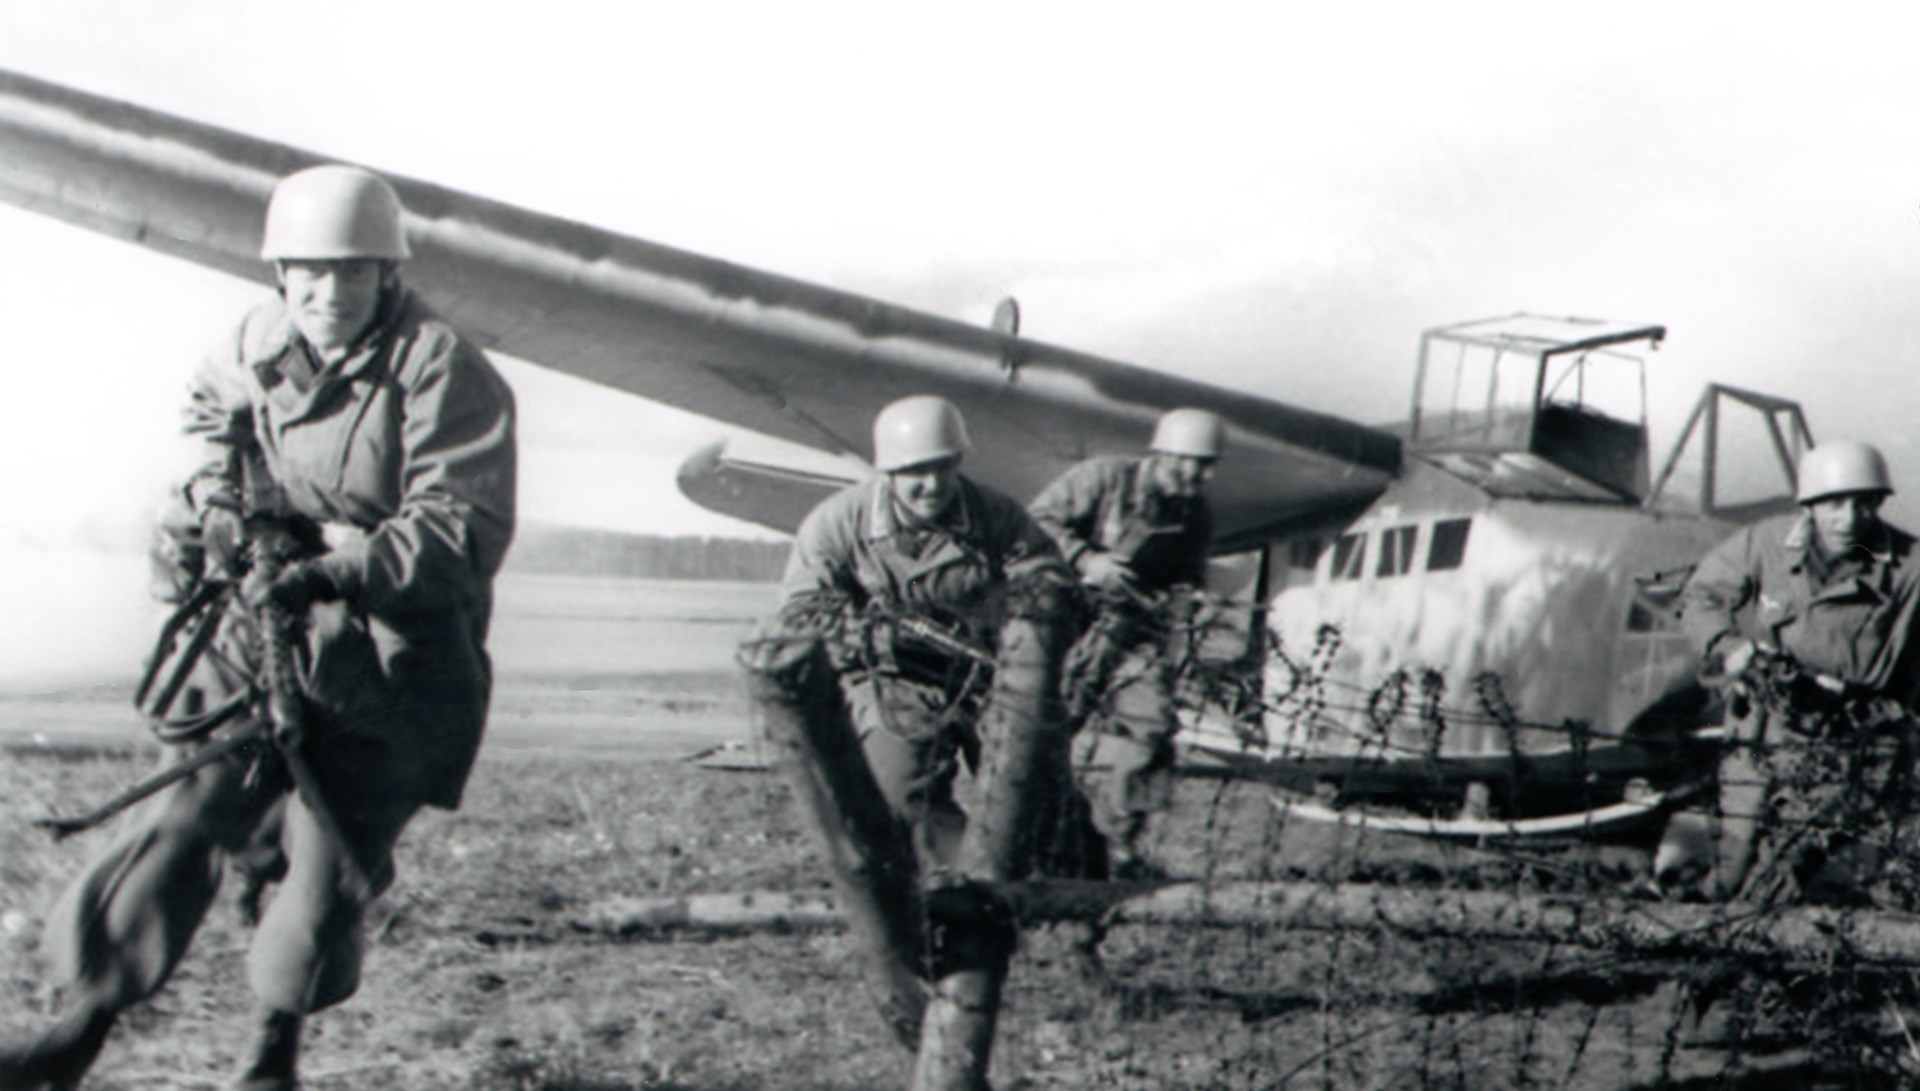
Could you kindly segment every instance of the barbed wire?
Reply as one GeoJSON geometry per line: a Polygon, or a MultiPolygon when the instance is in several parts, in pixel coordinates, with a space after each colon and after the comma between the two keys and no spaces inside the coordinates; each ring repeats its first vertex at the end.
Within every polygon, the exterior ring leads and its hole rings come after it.
{"type": "MultiPolygon", "coordinates": [[[[1845,917],[1821,959],[1789,963],[1737,941],[1740,928],[1761,929],[1777,910],[1759,904],[1748,918],[1722,917],[1716,957],[1646,947],[1623,919],[1612,947],[1464,939],[1445,927],[1415,928],[1393,918],[1350,922],[1309,943],[1285,927],[1246,922],[1224,942],[1192,930],[1165,929],[1103,961],[1103,993],[1152,1008],[1181,998],[1244,998],[1247,1029],[1220,1044],[1239,1051],[1206,1082],[1159,1081],[1160,1086],[1228,1087],[1611,1088],[1663,1086],[1903,1086],[1920,1077],[1920,1047],[1904,1012],[1920,1001],[1920,977],[1878,966],[1847,942],[1845,917]],[[1776,1084],[1697,1083],[1729,1068],[1774,1066],[1776,1084]],[[1726,1042],[1700,1044],[1716,1012],[1735,1027],[1726,1042]],[[1790,1040],[1800,1059],[1784,1070],[1775,1065],[1774,1039],[1790,1040]],[[1290,1011],[1304,989],[1302,1022],[1267,1013],[1290,1011]],[[1153,967],[1179,967],[1182,979],[1161,983],[1153,967]]],[[[1341,676],[1349,641],[1340,625],[1319,625],[1304,647],[1267,643],[1253,608],[1204,600],[1167,609],[1163,644],[1184,714],[1214,716],[1232,725],[1247,748],[1283,758],[1316,745],[1364,760],[1443,759],[1482,729],[1518,769],[1551,749],[1578,771],[1590,769],[1596,749],[1641,738],[1633,726],[1541,718],[1516,701],[1520,679],[1489,669],[1461,678],[1433,664],[1401,662],[1364,681],[1341,676]]],[[[1263,786],[1224,779],[1183,788],[1188,815],[1178,829],[1185,860],[1205,885],[1255,877],[1307,878],[1331,888],[1376,881],[1429,899],[1436,923],[1447,917],[1449,892],[1548,891],[1574,913],[1609,905],[1657,922],[1670,901],[1647,881],[1657,828],[1618,848],[1581,842],[1435,844],[1370,832],[1321,828],[1270,807],[1247,808],[1263,786]]],[[[1752,748],[1783,763],[1782,790],[1801,792],[1848,767],[1820,738],[1788,734],[1752,748]]],[[[1805,837],[1865,837],[1809,806],[1804,816],[1765,801],[1745,811],[1716,808],[1709,795],[1699,805],[1715,821],[1777,817],[1808,825],[1805,837]]],[[[1880,899],[1920,905],[1920,864],[1895,864],[1880,899]]],[[[1174,1067],[1128,1035],[1114,1062],[1129,1071],[1169,1073],[1174,1067]]],[[[834,624],[909,631],[916,622],[899,611],[841,615],[834,624]]],[[[1099,925],[1088,944],[1126,944],[1099,925]]],[[[1101,1086],[1156,1086],[1145,1075],[1101,1086]]],[[[1708,761],[1728,743],[1707,739],[1708,761]]],[[[1663,724],[1680,736],[1697,724],[1663,724]]]]}

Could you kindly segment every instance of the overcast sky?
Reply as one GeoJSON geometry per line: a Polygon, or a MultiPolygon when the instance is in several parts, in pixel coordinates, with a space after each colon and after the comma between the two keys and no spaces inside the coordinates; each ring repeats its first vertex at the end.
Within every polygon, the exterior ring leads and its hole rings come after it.
{"type": "MultiPolygon", "coordinates": [[[[1418,330],[1433,324],[1525,310],[1669,325],[1653,392],[1676,415],[1709,378],[1761,387],[1806,401],[1817,434],[1881,438],[1920,477],[1909,399],[1918,311],[1907,302],[1920,249],[1920,82],[1907,51],[1912,28],[1822,7],[1818,22],[1774,20],[1735,4],[1155,5],[1156,16],[1107,5],[441,3],[68,0],[0,8],[0,66],[732,260],[979,321],[1002,293],[1021,297],[1031,335],[1374,421],[1404,415],[1418,330]]],[[[124,522],[130,489],[160,483],[185,372],[258,289],[10,210],[0,220],[15,396],[0,411],[9,463],[27,457],[45,473],[0,518],[39,529],[124,522]]],[[[515,368],[526,403],[529,515],[667,531],[729,528],[677,500],[670,467],[721,427],[515,368]]]]}
{"type": "MultiPolygon", "coordinates": [[[[723,258],[978,322],[1003,293],[1021,298],[1029,335],[1371,421],[1404,416],[1421,328],[1523,310],[1668,325],[1671,337],[1652,362],[1656,425],[1671,429],[1704,382],[1717,379],[1802,399],[1816,434],[1880,440],[1920,495],[1915,287],[1920,284],[1920,68],[1910,59],[1916,19],[1893,4],[1796,6],[1798,20],[1747,4],[1206,4],[752,4],[475,3],[54,0],[0,4],[0,66],[723,258]]],[[[0,454],[10,468],[0,540],[61,543],[134,525],[177,465],[176,406],[195,359],[260,290],[23,213],[0,209],[9,397],[0,399],[0,454]]],[[[673,533],[739,529],[678,499],[671,467],[723,427],[509,364],[524,403],[527,516],[673,533]]]]}

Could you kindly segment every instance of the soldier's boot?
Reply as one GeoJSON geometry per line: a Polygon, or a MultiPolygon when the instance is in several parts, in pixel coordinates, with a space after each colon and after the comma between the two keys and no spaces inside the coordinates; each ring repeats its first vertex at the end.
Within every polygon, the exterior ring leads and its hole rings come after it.
{"type": "Polygon", "coordinates": [[[302,1015],[270,1008],[261,1016],[250,1063],[234,1085],[231,1091],[297,1091],[299,1083],[296,1073],[302,1015]]]}
{"type": "Polygon", "coordinates": [[[84,1004],[62,1018],[52,1027],[31,1040],[0,1046],[0,1091],[72,1091],[77,1088],[101,1050],[119,1014],[115,1009],[101,1004],[84,1004]]]}

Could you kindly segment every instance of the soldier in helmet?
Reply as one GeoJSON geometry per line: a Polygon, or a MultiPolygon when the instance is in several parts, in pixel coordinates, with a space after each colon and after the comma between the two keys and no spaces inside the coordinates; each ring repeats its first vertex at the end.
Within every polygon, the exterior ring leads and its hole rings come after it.
{"type": "MultiPolygon", "coordinates": [[[[285,871],[252,936],[247,972],[258,1006],[256,1039],[234,1087],[248,1091],[295,1089],[299,1034],[306,1015],[344,1001],[358,988],[364,911],[393,878],[392,846],[422,806],[457,806],[480,741],[492,678],[485,647],[494,578],[510,541],[515,517],[516,444],[512,393],[486,358],[402,286],[397,269],[409,255],[399,199],[385,180],[358,168],[325,165],[286,176],[269,201],[261,255],[273,268],[278,297],[250,312],[209,357],[192,384],[188,429],[204,442],[205,460],[180,493],[196,518],[206,560],[198,579],[228,582],[244,616],[292,618],[299,733],[216,760],[174,786],[70,886],[49,915],[45,945],[67,998],[63,1015],[34,1040],[0,1050],[0,1090],[77,1086],[121,1013],[163,985],[215,897],[225,862],[264,831],[276,835],[285,871]],[[269,525],[300,547],[268,559],[259,552],[269,525]]],[[[226,659],[264,672],[259,643],[226,646],[226,659]]]]}
{"type": "Polygon", "coordinates": [[[954,862],[967,819],[952,794],[961,759],[979,748],[974,722],[985,681],[978,664],[939,637],[991,652],[1010,597],[1072,594],[1073,580],[1049,538],[1013,499],[969,480],[959,470],[970,441],[960,411],[943,397],[913,396],[891,403],[877,414],[873,427],[875,477],[821,501],[799,526],[782,585],[782,618],[789,627],[817,626],[820,613],[870,621],[841,660],[841,688],[869,765],[890,806],[911,827],[917,857],[930,873],[954,862]]]}
{"type": "Polygon", "coordinates": [[[1885,461],[1877,449],[1859,442],[1830,441],[1809,450],[1798,467],[1796,496],[1802,510],[1748,525],[1703,557],[1683,592],[1683,626],[1703,654],[1703,675],[1726,686],[1729,745],[1719,766],[1719,802],[1712,815],[1677,814],[1656,857],[1656,878],[1667,888],[1698,889],[1703,896],[1751,901],[1851,902],[1884,898],[1898,830],[1909,809],[1912,709],[1920,688],[1920,561],[1913,536],[1881,520],[1878,509],[1893,489],[1885,461]]]}
{"type": "Polygon", "coordinates": [[[1101,748],[1113,764],[1095,818],[1108,842],[1113,870],[1122,877],[1156,870],[1140,853],[1148,817],[1170,805],[1176,724],[1172,701],[1172,660],[1165,645],[1167,612],[1177,591],[1202,585],[1213,524],[1204,489],[1224,446],[1224,424],[1215,413],[1193,407],[1170,410],[1158,420],[1146,457],[1097,457],[1072,466],[1031,501],[1030,510],[1078,572],[1098,612],[1069,659],[1070,704],[1080,715],[1097,714],[1106,730],[1101,748]]]}

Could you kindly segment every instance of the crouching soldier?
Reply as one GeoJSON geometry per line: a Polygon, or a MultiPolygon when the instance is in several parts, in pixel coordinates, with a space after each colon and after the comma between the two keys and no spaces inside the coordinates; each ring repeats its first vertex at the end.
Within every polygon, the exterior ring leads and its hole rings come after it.
{"type": "Polygon", "coordinates": [[[1705,674],[1725,686],[1727,736],[1713,813],[1675,815],[1656,856],[1655,880],[1672,892],[1760,903],[1883,904],[1910,900],[1888,885],[1912,887],[1914,845],[1901,834],[1912,810],[1913,702],[1920,689],[1920,561],[1913,536],[1879,519],[1879,507],[1893,490],[1885,461],[1875,448],[1858,442],[1832,441],[1809,450],[1799,465],[1796,494],[1802,511],[1759,522],[1738,532],[1703,558],[1684,591],[1683,625],[1703,653],[1705,674]]]}
{"type": "Polygon", "coordinates": [[[351,167],[317,167],[282,179],[269,202],[261,257],[273,265],[279,297],[251,312],[196,376],[188,422],[206,443],[206,461],[183,493],[199,525],[208,581],[233,605],[211,633],[223,679],[187,670],[209,713],[237,698],[245,713],[183,745],[203,749],[250,722],[271,721],[258,746],[235,749],[178,781],[65,892],[49,916],[45,944],[68,1003],[61,1017],[35,1039],[0,1050],[0,1090],[34,1091],[77,1087],[121,1013],[159,989],[179,961],[216,894],[226,860],[275,828],[285,870],[252,938],[247,976],[258,1001],[257,1036],[234,1086],[245,1091],[291,1091],[303,1019],[348,998],[358,987],[367,906],[393,880],[392,847],[421,806],[457,806],[480,742],[492,678],[485,646],[495,576],[513,533],[516,459],[512,394],[486,358],[401,285],[396,268],[409,254],[398,197],[383,179],[351,167]]]}
{"type": "Polygon", "coordinates": [[[1168,644],[1170,615],[1181,590],[1202,586],[1213,524],[1204,489],[1223,448],[1224,426],[1217,414],[1183,407],[1160,417],[1145,458],[1092,458],[1069,469],[1035,497],[1029,509],[1077,570],[1094,609],[1092,620],[1070,656],[1067,681],[1072,717],[1095,720],[1106,734],[1099,747],[1113,762],[1095,817],[1112,853],[1112,869],[1119,878],[1143,877],[1159,870],[1142,856],[1141,842],[1150,815],[1169,807],[1173,785],[1175,718],[1172,689],[1174,663],[1168,644]]]}
{"type": "Polygon", "coordinates": [[[837,653],[842,693],[869,766],[890,807],[909,827],[923,871],[954,865],[967,820],[952,789],[962,761],[978,757],[976,722],[988,687],[999,628],[1010,599],[1063,601],[1073,595],[1073,580],[1050,540],[1017,502],[960,474],[969,439],[960,412],[944,398],[917,395],[887,405],[873,421],[874,463],[880,474],[822,501],[799,526],[783,581],[781,622],[790,629],[822,629],[822,614],[845,631],[837,653]]]}

